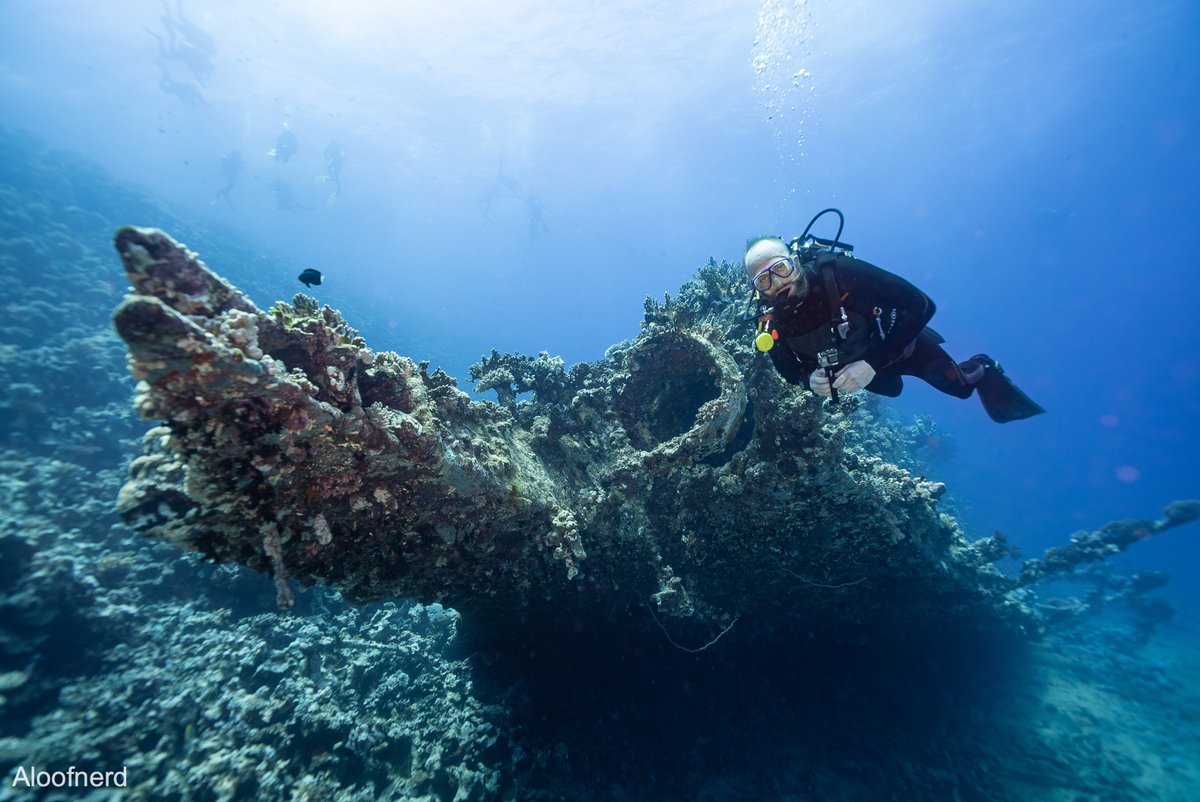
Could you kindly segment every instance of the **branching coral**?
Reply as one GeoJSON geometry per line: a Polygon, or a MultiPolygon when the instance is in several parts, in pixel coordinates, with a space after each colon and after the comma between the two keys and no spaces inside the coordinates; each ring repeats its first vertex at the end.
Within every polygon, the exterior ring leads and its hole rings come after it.
{"type": "Polygon", "coordinates": [[[529,392],[534,393],[534,401],[541,404],[560,403],[568,399],[567,390],[567,379],[562,358],[550,355],[544,351],[535,358],[520,354],[500,353],[494,349],[489,356],[481,357],[481,361],[470,366],[469,375],[476,384],[476,392],[495,391],[501,406],[513,407],[519,394],[529,392]]]}
{"type": "Polygon", "coordinates": [[[1023,565],[1019,582],[1023,585],[1032,584],[1054,574],[1070,572],[1080,565],[1097,562],[1126,549],[1131,545],[1200,518],[1200,501],[1189,500],[1174,502],[1165,509],[1163,518],[1155,521],[1130,519],[1112,522],[1095,531],[1079,531],[1071,535],[1069,545],[1047,549],[1042,559],[1031,559],[1023,565]]]}

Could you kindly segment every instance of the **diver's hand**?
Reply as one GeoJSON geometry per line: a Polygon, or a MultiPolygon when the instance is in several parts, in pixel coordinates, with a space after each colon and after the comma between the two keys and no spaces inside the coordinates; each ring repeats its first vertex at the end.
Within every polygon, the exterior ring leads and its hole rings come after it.
{"type": "Polygon", "coordinates": [[[828,398],[831,397],[831,392],[829,382],[824,368],[818,368],[809,376],[809,384],[810,388],[816,395],[828,398]]]}
{"type": "Polygon", "coordinates": [[[841,393],[852,393],[862,389],[872,381],[876,374],[875,368],[862,360],[851,363],[837,373],[832,386],[841,393]]]}

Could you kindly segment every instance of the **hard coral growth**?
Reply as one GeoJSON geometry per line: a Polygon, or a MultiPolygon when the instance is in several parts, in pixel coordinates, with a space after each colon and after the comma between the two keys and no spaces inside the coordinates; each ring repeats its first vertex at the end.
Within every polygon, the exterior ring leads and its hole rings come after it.
{"type": "Polygon", "coordinates": [[[1019,581],[1023,585],[1032,584],[1052,575],[1073,571],[1076,567],[1089,563],[1097,562],[1124,550],[1134,543],[1147,539],[1169,529],[1200,519],[1200,501],[1175,501],[1165,509],[1163,519],[1154,521],[1134,519],[1114,521],[1093,532],[1081,531],[1072,534],[1068,545],[1047,549],[1042,559],[1031,559],[1023,565],[1019,581]]]}
{"type": "Polygon", "coordinates": [[[477,392],[495,390],[501,405],[511,408],[516,402],[516,395],[533,391],[535,403],[554,403],[570,399],[565,393],[568,385],[562,358],[550,356],[547,352],[541,352],[537,358],[516,354],[500,354],[494,348],[491,354],[469,368],[469,375],[475,383],[477,392]]]}
{"type": "Polygon", "coordinates": [[[1030,630],[1042,621],[990,562],[1006,552],[998,541],[974,549],[937,503],[945,489],[884,458],[914,434],[875,413],[873,404],[851,398],[835,409],[784,384],[741,335],[743,299],[737,266],[712,262],[672,300],[648,301],[641,334],[608,350],[605,360],[565,369],[558,358],[491,354],[470,370],[480,389],[496,389],[501,405],[471,400],[446,374],[392,353],[373,354],[337,312],[301,295],[264,313],[180,245],[158,230],[125,228],[115,241],[134,288],[114,316],[117,329],[128,345],[141,414],[166,421],[152,432],[121,496],[121,514],[142,532],[275,575],[281,603],[290,601],[288,579],[336,586],[355,603],[397,596],[450,605],[471,616],[601,618],[666,629],[673,643],[706,644],[736,621],[759,629],[875,620],[931,624],[959,619],[1030,630]]]}

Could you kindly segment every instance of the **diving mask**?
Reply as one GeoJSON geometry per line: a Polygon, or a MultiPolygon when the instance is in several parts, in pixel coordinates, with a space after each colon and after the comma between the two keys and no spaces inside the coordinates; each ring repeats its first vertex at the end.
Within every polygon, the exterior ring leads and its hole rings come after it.
{"type": "Polygon", "coordinates": [[[752,283],[757,290],[764,293],[769,293],[795,274],[796,268],[792,259],[788,257],[779,257],[753,276],[752,283]]]}

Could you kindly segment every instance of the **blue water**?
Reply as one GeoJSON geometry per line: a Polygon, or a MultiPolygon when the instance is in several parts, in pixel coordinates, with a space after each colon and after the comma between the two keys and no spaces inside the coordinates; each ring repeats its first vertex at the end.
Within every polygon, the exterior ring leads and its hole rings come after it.
{"type": "MultiPolygon", "coordinates": [[[[1075,532],[1121,517],[1154,517],[1171,500],[1200,496],[1200,59],[1200,5],[1187,1],[1134,4],[1107,0],[991,3],[739,2],[552,4],[538,3],[392,3],[6,0],[0,8],[0,123],[87,158],[196,221],[198,231],[234,231],[263,256],[252,263],[221,264],[215,233],[184,240],[264,307],[304,289],[294,277],[305,266],[325,272],[327,283],[309,292],[341,310],[374,347],[433,361],[466,384],[467,366],[488,350],[559,353],[570,363],[601,358],[607,346],[636,334],[644,296],[673,292],[710,258],[736,260],[749,235],[796,235],[818,209],[839,206],[857,255],[912,280],[938,303],[934,324],[960,359],[986,350],[1048,413],[1000,427],[971,400],[958,402],[912,381],[893,405],[903,415],[931,415],[953,442],[954,455],[934,467],[972,538],[1002,530],[1030,556],[1075,532]],[[219,196],[221,156],[237,149],[247,162],[227,201],[219,196]],[[347,154],[335,196],[322,153],[335,140],[347,154]],[[268,154],[286,123],[300,147],[286,163],[268,154]],[[270,186],[280,180],[292,187],[298,209],[280,210],[270,186]]],[[[1200,545],[1183,529],[1134,547],[1118,565],[1170,569],[1176,602],[1200,609],[1200,545]]],[[[108,281],[123,282],[115,256],[108,281]]]]}
{"type": "MultiPolygon", "coordinates": [[[[1200,60],[1191,44],[1200,26],[1194,3],[927,3],[918,9],[879,3],[704,2],[650,10],[635,2],[553,11],[531,2],[452,9],[443,4],[120,2],[90,9],[52,0],[0,6],[0,106],[6,124],[78,153],[204,221],[229,225],[287,264],[266,276],[261,306],[297,291],[296,266],[315,266],[329,276],[318,297],[344,310],[374,345],[431,360],[456,376],[488,349],[559,353],[569,362],[599,358],[608,345],[635,334],[643,296],[674,290],[710,257],[737,259],[746,237],[760,233],[796,234],[820,207],[841,206],[856,254],[911,279],[937,301],[935,324],[958,357],[987,350],[1050,412],[1038,419],[1000,427],[985,418],[974,401],[959,403],[912,384],[895,406],[905,413],[932,415],[956,440],[957,457],[941,467],[973,532],[1001,530],[1032,551],[1121,515],[1153,517],[1167,501],[1200,493],[1197,231],[1200,160],[1200,60]],[[220,156],[237,149],[248,162],[226,202],[218,199],[220,156]],[[341,193],[333,200],[321,151],[333,140],[346,150],[341,193]],[[286,122],[300,147],[286,164],[267,155],[286,122]],[[286,180],[302,209],[279,211],[269,185],[286,180]]],[[[1141,546],[1129,559],[1180,571],[1175,592],[1194,584],[1197,549],[1182,537],[1141,546]]],[[[240,265],[213,265],[237,281],[240,265]]]]}

